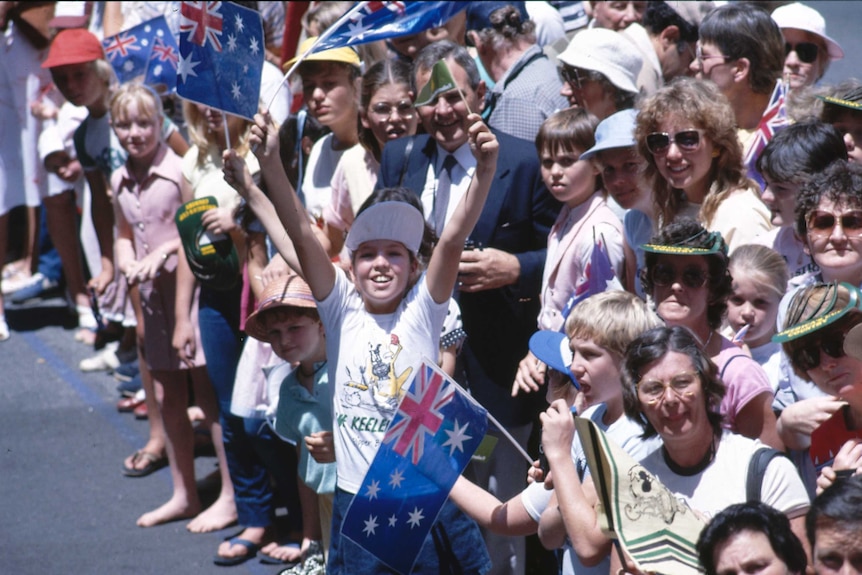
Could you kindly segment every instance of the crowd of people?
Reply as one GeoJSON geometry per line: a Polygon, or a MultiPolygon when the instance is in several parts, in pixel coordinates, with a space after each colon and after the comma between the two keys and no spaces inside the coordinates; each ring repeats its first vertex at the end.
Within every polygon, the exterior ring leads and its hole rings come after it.
{"type": "Polygon", "coordinates": [[[79,369],[114,374],[121,395],[116,408],[149,420],[148,441],[122,462],[123,475],[142,478],[169,466],[173,492],[163,505],[139,515],[141,528],[186,519],[189,532],[213,532],[238,523],[240,531],[220,544],[212,561],[230,567],[257,557],[291,575],[394,572],[385,561],[341,534],[341,527],[412,378],[429,357],[499,421],[493,452],[460,475],[415,561],[412,573],[523,574],[528,571],[603,575],[640,569],[603,527],[600,477],[593,474],[571,414],[590,420],[705,524],[696,546],[705,573],[775,572],[859,572],[862,499],[862,204],[862,81],[821,82],[830,62],[845,57],[815,6],[785,2],[503,2],[473,2],[440,26],[383,41],[306,53],[352,2],[238,2],[261,13],[267,45],[259,113],[250,121],[136,81],[119,82],[100,41],[160,14],[178,35],[182,16],[176,2],[1,2],[5,52],[0,60],[0,341],[15,336],[3,313],[5,300],[17,304],[63,291],[78,322],[75,340],[94,349],[79,369]],[[194,457],[209,448],[218,460],[219,495],[204,509],[196,485],[194,457]],[[543,464],[524,461],[541,444],[543,464]],[[294,79],[282,86],[282,74],[298,63],[294,79]]]}

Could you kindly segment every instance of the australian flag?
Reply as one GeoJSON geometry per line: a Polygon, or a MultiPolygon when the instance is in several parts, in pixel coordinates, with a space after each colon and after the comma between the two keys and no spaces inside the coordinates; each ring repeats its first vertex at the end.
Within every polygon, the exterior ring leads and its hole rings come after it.
{"type": "Polygon", "coordinates": [[[175,76],[178,49],[177,44],[164,16],[159,16],[101,41],[107,58],[121,83],[133,81],[142,81],[162,91],[172,91],[176,84],[175,78],[166,82],[161,76],[165,73],[175,76]],[[169,63],[170,70],[166,70],[169,63]]]}
{"type": "Polygon", "coordinates": [[[763,150],[778,130],[787,126],[790,122],[786,109],[787,85],[783,80],[778,80],[772,94],[768,105],[745,151],[744,164],[747,170],[747,175],[760,185],[761,190],[765,189],[765,182],[756,168],[756,162],[763,150]]]}
{"type": "Polygon", "coordinates": [[[561,314],[564,319],[568,317],[572,309],[579,303],[592,295],[603,292],[609,289],[615,289],[620,290],[624,289],[621,283],[617,279],[609,258],[600,240],[594,242],[590,260],[584,271],[584,278],[576,287],[574,292],[567,302],[561,314]]]}
{"type": "Polygon", "coordinates": [[[467,7],[470,2],[462,1],[369,1],[361,2],[342,17],[321,38],[314,48],[314,52],[345,46],[352,46],[374,41],[388,39],[417,33],[433,27],[439,27],[453,16],[467,7]]]}
{"type": "Polygon", "coordinates": [[[213,1],[181,2],[180,46],[180,56],[177,71],[177,93],[184,98],[251,120],[258,110],[265,44],[262,22],[258,12],[230,2],[213,1]]]}
{"type": "Polygon", "coordinates": [[[405,574],[410,572],[424,542],[452,487],[484,437],[487,427],[487,411],[467,397],[463,391],[434,365],[426,360],[417,371],[372,463],[344,518],[342,533],[396,571],[405,574]]]}

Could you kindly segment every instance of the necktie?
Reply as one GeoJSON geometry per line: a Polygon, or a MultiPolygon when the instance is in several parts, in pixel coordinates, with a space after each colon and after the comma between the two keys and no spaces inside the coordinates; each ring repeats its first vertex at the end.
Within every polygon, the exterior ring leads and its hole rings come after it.
{"type": "Polygon", "coordinates": [[[437,189],[436,189],[433,207],[435,231],[438,238],[441,234],[445,221],[450,198],[452,179],[452,171],[457,161],[453,155],[447,153],[442,165],[442,169],[438,175],[437,189]]]}

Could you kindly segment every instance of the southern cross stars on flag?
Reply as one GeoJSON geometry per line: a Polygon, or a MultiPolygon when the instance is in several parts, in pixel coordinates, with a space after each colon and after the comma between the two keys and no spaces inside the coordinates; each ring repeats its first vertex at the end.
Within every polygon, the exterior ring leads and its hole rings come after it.
{"type": "Polygon", "coordinates": [[[342,533],[400,573],[409,573],[433,524],[448,496],[449,492],[483,438],[487,429],[486,411],[466,397],[463,391],[427,359],[417,371],[372,463],[344,518],[342,533]]]}
{"type": "MultiPolygon", "coordinates": [[[[107,58],[114,70],[120,83],[124,83],[132,81],[141,81],[154,86],[159,83],[165,84],[169,91],[176,81],[160,81],[152,82],[148,80],[161,75],[153,72],[154,61],[153,57],[157,49],[161,53],[172,52],[175,64],[177,55],[177,44],[164,16],[159,16],[115,35],[104,39],[102,43],[107,58]]],[[[175,65],[170,70],[175,70],[175,65]]]]}
{"type": "Polygon", "coordinates": [[[262,22],[258,12],[229,2],[181,2],[180,57],[177,70],[177,91],[180,96],[251,120],[258,110],[265,45],[262,22]]]}

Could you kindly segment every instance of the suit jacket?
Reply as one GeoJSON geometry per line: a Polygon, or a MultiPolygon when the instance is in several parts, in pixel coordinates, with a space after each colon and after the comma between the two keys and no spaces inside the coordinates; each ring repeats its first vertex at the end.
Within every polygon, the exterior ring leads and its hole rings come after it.
{"type": "MultiPolygon", "coordinates": [[[[535,147],[529,142],[494,131],[500,145],[496,172],[487,201],[470,238],[478,246],[496,248],[516,256],[520,262],[521,274],[516,284],[482,292],[458,294],[464,327],[468,337],[462,353],[467,384],[476,398],[504,424],[521,425],[534,421],[536,413],[544,404],[544,393],[511,399],[511,388],[519,361],[527,354],[529,338],[536,329],[543,269],[549,232],[561,206],[549,193],[541,180],[535,147]]],[[[405,157],[410,137],[388,142],[383,150],[378,188],[403,186],[421,195],[429,165],[436,163],[437,142],[427,134],[415,136],[409,156],[405,157]]]]}

